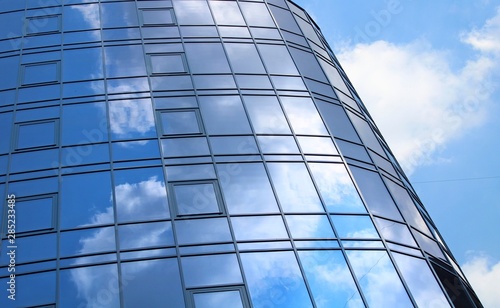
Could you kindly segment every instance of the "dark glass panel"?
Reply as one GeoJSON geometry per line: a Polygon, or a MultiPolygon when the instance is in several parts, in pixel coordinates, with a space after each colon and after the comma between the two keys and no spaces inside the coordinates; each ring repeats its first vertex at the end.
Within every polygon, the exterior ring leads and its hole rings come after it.
{"type": "Polygon", "coordinates": [[[154,260],[122,263],[121,268],[121,283],[123,287],[123,301],[124,307],[183,307],[185,306],[177,258],[170,259],[154,260]]]}
{"type": "Polygon", "coordinates": [[[106,73],[107,77],[122,77],[141,76],[146,75],[146,68],[143,54],[145,54],[141,45],[128,45],[126,46],[113,46],[104,48],[104,53],[106,73]]]}
{"type": "Polygon", "coordinates": [[[215,255],[191,257],[185,257],[181,259],[185,285],[189,288],[194,287],[211,286],[229,284],[242,284],[242,277],[236,255],[232,254],[222,254],[220,255],[215,255]]]}
{"type": "Polygon", "coordinates": [[[154,222],[151,223],[124,225],[118,227],[119,241],[120,250],[144,248],[163,246],[173,246],[174,242],[171,224],[170,222],[154,222]]]}
{"type": "Polygon", "coordinates": [[[310,177],[304,164],[294,163],[270,163],[268,164],[272,180],[274,184],[281,206],[285,212],[323,212],[324,210],[310,177]]]}
{"type": "Polygon", "coordinates": [[[209,1],[210,6],[215,19],[218,25],[240,25],[244,26],[245,22],[239,8],[237,3],[235,2],[211,1],[209,1]]]}
{"type": "Polygon", "coordinates": [[[267,240],[284,239],[289,238],[281,216],[251,216],[249,217],[232,217],[231,220],[235,235],[237,241],[260,240],[267,240]]]}
{"type": "Polygon", "coordinates": [[[331,217],[337,232],[340,238],[357,238],[374,239],[378,239],[379,236],[369,216],[362,216],[340,215],[332,215],[331,217]]]}
{"type": "Polygon", "coordinates": [[[230,43],[226,43],[225,45],[229,60],[235,73],[265,73],[264,67],[254,44],[230,43]]]}
{"type": "Polygon", "coordinates": [[[156,131],[151,99],[138,99],[136,100],[131,100],[113,101],[109,103],[109,111],[111,135],[114,140],[146,138],[147,137],[156,137],[156,131]]]}
{"type": "MultiPolygon", "coordinates": [[[[186,54],[190,70],[193,73],[229,73],[230,71],[226,56],[220,43],[186,43],[185,46],[186,54]]],[[[186,1],[182,3],[189,3],[193,1],[186,1]]]]}
{"type": "Polygon", "coordinates": [[[326,308],[335,307],[365,307],[355,284],[351,273],[348,268],[344,257],[341,251],[299,251],[299,255],[310,287],[317,307],[322,307],[326,308]]]}
{"type": "Polygon", "coordinates": [[[225,242],[232,241],[232,239],[228,223],[226,218],[212,218],[210,219],[201,219],[181,220],[175,222],[177,239],[179,244],[184,245],[218,242],[225,242]]]}
{"type": "Polygon", "coordinates": [[[99,307],[116,308],[120,307],[119,293],[120,289],[118,279],[117,267],[116,264],[110,264],[100,266],[84,267],[66,270],[61,270],[59,276],[59,304],[63,307],[99,307]]]}
{"type": "Polygon", "coordinates": [[[313,307],[306,288],[296,259],[293,252],[285,252],[245,253],[241,253],[241,257],[252,303],[257,307],[313,307]]]}
{"type": "Polygon", "coordinates": [[[348,114],[352,121],[365,145],[379,154],[384,155],[383,153],[385,153],[380,144],[377,138],[369,124],[364,120],[357,116],[353,113],[349,111],[348,114]]]}
{"type": "Polygon", "coordinates": [[[134,2],[118,2],[116,3],[105,3],[101,4],[101,12],[102,28],[108,28],[138,26],[138,21],[136,9],[136,6],[134,2]]]}
{"type": "Polygon", "coordinates": [[[98,172],[100,173],[81,174],[77,175],[65,176],[61,179],[61,201],[60,205],[61,217],[60,225],[62,229],[72,228],[74,227],[110,223],[114,222],[114,218],[112,202],[112,196],[111,181],[109,172],[98,172]]]}
{"type": "Polygon", "coordinates": [[[307,52],[294,48],[290,48],[290,51],[294,60],[303,76],[307,77],[324,82],[328,82],[325,76],[314,55],[314,54],[307,52]]]}
{"type": "Polygon", "coordinates": [[[229,135],[236,134],[247,134],[252,132],[240,98],[237,96],[223,96],[215,97],[211,96],[209,97],[200,97],[200,106],[203,120],[205,124],[207,132],[210,134],[225,134],[229,135]],[[224,118],[224,121],[219,120],[224,118]]]}
{"type": "Polygon", "coordinates": [[[286,215],[286,220],[288,224],[291,234],[294,239],[303,238],[336,238],[326,215],[286,215]]]}
{"type": "Polygon", "coordinates": [[[328,135],[328,133],[321,118],[318,113],[313,102],[310,98],[286,97],[282,97],[282,103],[293,129],[296,134],[324,135],[328,135]]]}
{"type": "Polygon", "coordinates": [[[170,218],[166,189],[162,168],[143,168],[141,169],[115,171],[115,187],[114,187],[116,202],[117,217],[119,222],[170,218]]]}
{"type": "Polygon", "coordinates": [[[244,96],[245,105],[247,109],[254,129],[257,134],[287,134],[291,133],[290,129],[285,118],[282,110],[276,97],[272,96],[244,96]]]}
{"type": "Polygon", "coordinates": [[[451,307],[443,293],[443,291],[438,284],[428,265],[424,260],[397,253],[393,253],[396,262],[409,288],[414,299],[419,307],[451,307]]]}
{"type": "Polygon", "coordinates": [[[189,1],[175,0],[174,2],[173,0],[175,12],[179,25],[210,25],[214,24],[209,8],[206,1],[201,1],[197,0],[189,1]]]}
{"type": "Polygon", "coordinates": [[[414,307],[407,294],[386,252],[384,251],[347,251],[348,258],[360,285],[368,305],[371,307],[414,307]]]}
{"type": "Polygon", "coordinates": [[[104,103],[94,103],[92,104],[70,105],[63,106],[62,117],[62,144],[65,145],[80,144],[95,143],[107,141],[108,135],[106,113],[106,107],[104,103]]]}
{"type": "MultiPolygon", "coordinates": [[[[273,15],[277,22],[278,26],[282,29],[302,35],[302,34],[299,27],[298,26],[296,21],[292,14],[289,10],[282,9],[274,6],[270,6],[271,11],[273,15]]],[[[284,6],[285,6],[286,9],[286,3],[284,6]]]]}
{"type": "Polygon", "coordinates": [[[276,45],[258,44],[258,48],[265,64],[268,72],[271,74],[289,74],[298,75],[298,72],[292,59],[286,47],[282,45],[276,45]]]}
{"type": "Polygon", "coordinates": [[[468,308],[472,306],[468,293],[469,293],[462,283],[459,277],[452,274],[448,271],[437,265],[433,263],[431,263],[444,288],[452,302],[455,308],[468,308]]]}
{"type": "Polygon", "coordinates": [[[73,81],[93,79],[98,79],[103,77],[103,67],[102,52],[101,48],[84,48],[86,49],[64,50],[63,53],[62,74],[62,81],[73,81]]]}
{"type": "Polygon", "coordinates": [[[252,26],[276,27],[275,26],[274,22],[265,4],[264,3],[242,2],[241,1],[240,6],[242,11],[248,25],[252,26]]]}

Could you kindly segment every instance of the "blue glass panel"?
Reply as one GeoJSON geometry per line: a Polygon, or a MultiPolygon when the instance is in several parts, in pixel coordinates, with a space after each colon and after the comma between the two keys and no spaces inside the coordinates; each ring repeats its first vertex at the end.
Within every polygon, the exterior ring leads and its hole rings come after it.
{"type": "Polygon", "coordinates": [[[181,1],[177,0],[173,2],[177,19],[180,25],[209,25],[214,24],[208,5],[205,1],[181,1]]]}
{"type": "Polygon", "coordinates": [[[240,241],[253,240],[267,240],[284,239],[289,238],[281,216],[251,216],[249,217],[232,217],[231,220],[235,234],[236,240],[240,241]]]}
{"type": "Polygon", "coordinates": [[[331,155],[338,155],[338,152],[335,147],[331,139],[324,137],[297,137],[300,146],[303,153],[308,154],[331,155]]]}
{"type": "Polygon", "coordinates": [[[244,101],[248,111],[255,132],[259,134],[290,134],[290,129],[285,118],[282,110],[276,97],[264,96],[245,96],[244,101]]]}
{"type": "MultiPolygon", "coordinates": [[[[223,49],[221,43],[185,43],[185,49],[190,71],[193,73],[229,73],[230,71],[229,65],[223,49]]],[[[192,3],[195,1],[186,1],[178,3],[192,3]]]]}
{"type": "Polygon", "coordinates": [[[183,307],[185,306],[177,259],[172,259],[153,260],[145,261],[121,263],[121,281],[123,288],[123,301],[124,307],[183,307]]]}
{"type": "Polygon", "coordinates": [[[0,175],[5,175],[7,173],[8,159],[8,155],[2,155],[4,156],[0,156],[0,175]]]}
{"type": "Polygon", "coordinates": [[[166,167],[167,171],[167,177],[168,181],[180,181],[191,180],[212,179],[216,179],[215,172],[213,165],[209,164],[204,164],[200,165],[180,166],[174,166],[166,167]]]}
{"type": "Polygon", "coordinates": [[[57,177],[53,177],[49,178],[45,178],[41,179],[31,180],[16,182],[9,182],[9,193],[15,194],[17,198],[24,196],[29,196],[45,194],[50,193],[57,193],[58,189],[58,184],[59,182],[57,177]]]}
{"type": "Polygon", "coordinates": [[[109,111],[111,135],[114,140],[137,138],[156,137],[156,132],[151,100],[149,99],[140,99],[134,100],[113,101],[109,103],[109,111]]]}
{"type": "Polygon", "coordinates": [[[65,6],[63,9],[63,26],[65,31],[78,30],[95,29],[99,29],[100,27],[99,4],[85,4],[83,5],[79,5],[65,6]]]}
{"type": "Polygon", "coordinates": [[[206,137],[197,137],[195,138],[183,138],[167,139],[161,140],[163,153],[165,157],[197,156],[209,155],[210,153],[206,137]]]}
{"type": "Polygon", "coordinates": [[[18,136],[17,147],[18,149],[35,147],[52,146],[56,144],[56,130],[57,126],[55,121],[50,121],[46,122],[39,122],[33,123],[19,124],[18,129],[18,136]]]}
{"type": "Polygon", "coordinates": [[[94,173],[64,176],[61,183],[61,199],[60,206],[61,216],[60,227],[63,229],[75,227],[109,223],[114,222],[114,216],[112,202],[112,196],[111,181],[109,172],[94,173]]]}
{"type": "Polygon", "coordinates": [[[200,183],[191,183],[177,184],[173,185],[174,196],[176,203],[176,208],[178,215],[208,214],[213,214],[220,213],[221,209],[219,203],[216,193],[215,183],[211,182],[206,183],[202,182],[200,183]]]}
{"type": "Polygon", "coordinates": [[[161,168],[145,168],[143,169],[137,169],[118,171],[114,172],[115,180],[115,192],[117,216],[119,222],[130,221],[138,221],[145,220],[169,218],[170,216],[163,172],[161,168]]]}
{"type": "Polygon", "coordinates": [[[332,220],[340,238],[379,238],[378,234],[369,216],[361,216],[339,215],[332,215],[332,220]]]}
{"type": "Polygon", "coordinates": [[[355,188],[353,183],[346,170],[344,165],[340,164],[309,163],[309,167],[311,171],[315,181],[318,186],[321,195],[327,207],[328,211],[332,212],[349,213],[366,213],[366,210],[355,188]]]}
{"type": "Polygon", "coordinates": [[[430,269],[425,260],[420,259],[397,253],[392,253],[400,270],[409,288],[414,299],[419,307],[451,307],[447,300],[430,269]]]}
{"type": "Polygon", "coordinates": [[[200,106],[203,120],[205,124],[207,132],[210,134],[226,134],[230,135],[237,134],[248,134],[252,132],[240,98],[237,96],[221,96],[219,97],[200,97],[200,106]],[[219,120],[224,118],[224,121],[219,120]]]}
{"type": "Polygon", "coordinates": [[[241,257],[246,278],[248,285],[251,300],[254,306],[259,307],[313,307],[304,283],[304,281],[293,252],[267,252],[263,253],[242,253],[241,257]]]}
{"type": "Polygon", "coordinates": [[[137,224],[127,225],[118,226],[119,240],[119,245],[121,250],[143,248],[162,246],[173,246],[174,242],[171,224],[170,222],[156,222],[152,223],[137,224]]]}
{"type": "Polygon", "coordinates": [[[387,220],[379,218],[375,218],[376,225],[378,226],[380,231],[382,235],[385,240],[393,241],[401,243],[415,247],[417,246],[407,226],[406,225],[387,220]]]}
{"type": "MultiPolygon", "coordinates": [[[[6,13],[2,14],[2,18],[0,20],[0,37],[5,38],[13,38],[22,36],[24,23],[24,11],[16,12],[6,13]]],[[[17,40],[11,40],[15,45],[10,47],[13,48],[20,49],[23,39],[17,40]]],[[[2,11],[6,6],[12,6],[17,4],[11,4],[12,1],[2,1],[0,6],[2,11]]],[[[16,1],[13,3],[20,3],[17,5],[25,4],[21,1],[16,1]]],[[[24,10],[24,5],[20,9],[24,10]]]]}
{"type": "MultiPolygon", "coordinates": [[[[58,149],[51,150],[42,150],[30,152],[18,153],[11,155],[11,172],[16,172],[31,171],[45,169],[54,168],[58,166],[58,149]]],[[[52,173],[57,175],[57,170],[52,173]]]]}
{"type": "Polygon", "coordinates": [[[185,73],[187,70],[185,64],[184,56],[181,54],[177,54],[174,53],[170,54],[166,54],[150,55],[149,58],[151,66],[151,74],[164,74],[185,73]]]}
{"type": "Polygon", "coordinates": [[[61,151],[61,166],[70,166],[101,163],[109,162],[109,148],[108,144],[99,144],[97,145],[82,145],[74,147],[63,148],[61,151]]]}
{"type": "Polygon", "coordinates": [[[8,298],[10,285],[9,282],[9,278],[0,279],[0,283],[8,290],[3,292],[3,296],[0,297],[0,306],[5,307],[40,307],[39,305],[53,304],[56,300],[56,274],[53,270],[52,272],[46,272],[20,276],[16,275],[14,288],[15,292],[15,301],[8,298]]]}
{"type": "Polygon", "coordinates": [[[225,155],[231,154],[235,155],[240,154],[258,154],[259,152],[257,148],[257,145],[253,136],[237,136],[235,137],[211,137],[210,142],[212,150],[215,155],[222,154],[220,155],[227,154],[225,155]]]}
{"type": "Polygon", "coordinates": [[[304,164],[294,163],[270,163],[268,164],[271,175],[281,206],[285,212],[320,212],[324,211],[323,207],[304,164]]]}
{"type": "Polygon", "coordinates": [[[271,74],[289,74],[298,75],[298,71],[286,47],[281,45],[269,45],[259,44],[258,47],[266,67],[267,71],[271,74]]]}
{"type": "Polygon", "coordinates": [[[24,65],[23,78],[22,82],[24,85],[44,83],[55,82],[59,80],[59,66],[57,62],[52,62],[48,63],[38,63],[34,64],[24,65]]]}
{"type": "Polygon", "coordinates": [[[253,26],[275,27],[275,25],[269,12],[267,9],[266,5],[263,3],[241,2],[240,5],[241,9],[246,20],[248,25],[253,26]]]}
{"type": "Polygon", "coordinates": [[[175,22],[172,9],[161,9],[155,8],[157,9],[146,10],[142,10],[140,11],[143,25],[170,25],[175,23],[175,22]]]}
{"type": "MultiPolygon", "coordinates": [[[[38,235],[25,237],[16,237],[16,263],[19,264],[29,262],[45,260],[51,259],[55,259],[57,255],[57,243],[56,234],[46,234],[42,235],[38,235]]],[[[0,258],[2,266],[8,265],[11,257],[6,253],[10,251],[10,248],[6,247],[10,245],[7,239],[2,242],[2,252],[6,252],[1,254],[0,258]]]]}
{"type": "Polygon", "coordinates": [[[292,126],[296,134],[323,135],[328,135],[326,128],[317,111],[313,102],[310,98],[286,97],[282,97],[282,103],[292,126]]]}
{"type": "Polygon", "coordinates": [[[256,213],[274,213],[279,212],[275,198],[270,185],[268,177],[262,164],[260,163],[252,163],[248,164],[218,164],[217,167],[219,176],[221,180],[222,189],[229,213],[233,214],[256,213]]]}
{"type": "Polygon", "coordinates": [[[2,138],[0,138],[0,154],[8,153],[10,149],[10,144],[12,132],[12,112],[8,112],[10,113],[0,113],[0,131],[2,131],[2,138]]]}
{"type": "Polygon", "coordinates": [[[414,307],[409,298],[386,252],[384,251],[347,251],[348,258],[360,285],[368,305],[372,307],[414,307]]]}
{"type": "MultiPolygon", "coordinates": [[[[60,244],[59,249],[61,257],[65,257],[82,255],[96,253],[116,251],[115,238],[115,232],[114,227],[106,227],[104,228],[99,228],[70,231],[60,233],[60,244]]],[[[80,264],[79,260],[76,258],[73,264],[80,264]]]]}
{"type": "Polygon", "coordinates": [[[193,294],[194,303],[196,308],[217,308],[225,306],[235,308],[243,308],[243,306],[240,292],[235,290],[236,291],[223,291],[209,292],[199,293],[193,294]]]}
{"type": "Polygon", "coordinates": [[[236,255],[232,254],[221,254],[219,255],[202,256],[192,257],[185,257],[181,259],[182,263],[182,270],[186,287],[197,287],[230,284],[242,284],[242,277],[236,255]]]}
{"type": "Polygon", "coordinates": [[[328,220],[327,216],[321,215],[286,215],[286,220],[288,224],[291,234],[293,238],[335,238],[332,228],[328,220]]]}
{"type": "Polygon", "coordinates": [[[197,116],[195,110],[190,110],[184,111],[178,110],[180,111],[172,111],[168,112],[164,111],[160,113],[160,115],[162,126],[162,130],[164,135],[180,134],[196,134],[201,132],[199,125],[197,116]]]}
{"type": "Polygon", "coordinates": [[[107,77],[129,77],[146,75],[146,68],[143,53],[143,47],[139,45],[129,45],[125,46],[120,46],[104,47],[104,55],[106,67],[106,73],[107,77]]]}
{"type": "Polygon", "coordinates": [[[326,308],[335,307],[341,308],[346,307],[365,307],[341,251],[299,251],[299,255],[310,287],[317,307],[322,307],[326,308]]]}
{"type": "Polygon", "coordinates": [[[125,27],[130,26],[138,26],[138,18],[136,10],[136,5],[132,2],[119,2],[115,3],[107,3],[101,4],[102,15],[101,16],[103,29],[104,28],[125,27]]]}
{"type": "Polygon", "coordinates": [[[63,81],[74,81],[103,78],[103,69],[102,52],[101,48],[84,48],[86,49],[66,50],[63,51],[62,76],[63,81]]]}
{"type": "Polygon", "coordinates": [[[261,151],[266,154],[296,154],[300,153],[294,138],[293,136],[257,136],[257,139],[260,146],[261,151]]]}
{"type": "Polygon", "coordinates": [[[63,106],[62,117],[62,141],[63,145],[94,143],[96,143],[108,140],[108,135],[106,113],[106,107],[104,103],[96,103],[92,104],[69,105],[63,106]]]}
{"type": "Polygon", "coordinates": [[[230,62],[235,73],[265,73],[264,66],[263,68],[262,62],[254,44],[246,44],[226,43],[225,46],[228,56],[230,62]]]}
{"type": "Polygon", "coordinates": [[[54,200],[52,196],[47,196],[34,199],[21,200],[17,200],[16,205],[16,218],[18,218],[16,226],[16,231],[18,233],[31,231],[52,229],[54,227],[53,218],[54,200]]]}
{"type": "Polygon", "coordinates": [[[66,270],[61,270],[59,276],[59,304],[63,307],[99,307],[116,308],[120,307],[119,293],[120,289],[118,279],[117,267],[116,264],[78,268],[66,270]]]}
{"type": "Polygon", "coordinates": [[[112,143],[112,152],[113,160],[117,161],[126,160],[132,160],[152,158],[159,158],[160,154],[159,148],[157,140],[141,140],[139,141],[118,142],[112,143]]]}
{"type": "Polygon", "coordinates": [[[215,19],[218,25],[235,25],[244,26],[245,22],[239,8],[237,3],[227,2],[213,1],[209,1],[210,6],[215,19]]]}
{"type": "Polygon", "coordinates": [[[181,220],[175,222],[177,239],[180,245],[196,244],[216,242],[225,242],[232,241],[228,223],[226,218],[214,218],[212,219],[181,220]]]}

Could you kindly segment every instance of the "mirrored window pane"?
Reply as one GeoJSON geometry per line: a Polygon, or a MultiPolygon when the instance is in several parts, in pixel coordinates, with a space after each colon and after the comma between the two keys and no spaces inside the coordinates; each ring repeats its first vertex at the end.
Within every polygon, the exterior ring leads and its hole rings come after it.
{"type": "Polygon", "coordinates": [[[221,96],[219,97],[200,97],[200,105],[202,117],[206,127],[207,132],[210,134],[225,134],[229,135],[238,134],[247,134],[251,133],[250,126],[241,101],[238,96],[221,96]],[[224,121],[219,120],[224,118],[224,121]]]}
{"type": "MultiPolygon", "coordinates": [[[[9,152],[11,146],[12,124],[13,114],[14,113],[11,112],[7,113],[0,113],[0,129],[3,133],[2,132],[3,135],[1,139],[0,137],[0,153],[5,154],[9,152]]],[[[0,64],[1,66],[1,61],[0,64]]]]}
{"type": "Polygon", "coordinates": [[[172,184],[177,213],[179,215],[211,214],[220,214],[222,211],[218,189],[215,181],[205,181],[203,182],[195,182],[191,183],[189,182],[172,184]]]}
{"type": "Polygon", "coordinates": [[[73,81],[94,79],[103,78],[103,67],[102,52],[101,48],[84,48],[86,49],[63,50],[62,77],[63,81],[73,81]]]}
{"type": "Polygon", "coordinates": [[[384,251],[347,251],[348,258],[353,268],[367,302],[370,307],[413,307],[413,306],[386,252],[384,251]]]}
{"type": "Polygon", "coordinates": [[[22,84],[25,85],[56,82],[59,81],[60,76],[59,69],[59,62],[51,62],[49,63],[39,63],[29,64],[23,65],[23,77],[22,84]]]}
{"type": "Polygon", "coordinates": [[[315,181],[318,186],[321,195],[327,207],[328,211],[332,212],[349,213],[366,213],[366,210],[355,188],[353,183],[346,170],[344,165],[340,164],[309,163],[309,167],[313,175],[315,181]]]}
{"type": "Polygon", "coordinates": [[[298,72],[294,63],[286,47],[281,45],[271,45],[259,44],[258,47],[268,72],[271,74],[289,74],[298,75],[298,72]]]}
{"type": "Polygon", "coordinates": [[[264,67],[254,44],[246,44],[226,43],[225,45],[229,60],[235,73],[265,73],[264,67]]]}
{"type": "Polygon", "coordinates": [[[16,216],[17,220],[16,229],[16,233],[35,231],[50,230],[54,228],[55,224],[54,218],[55,198],[54,196],[41,196],[39,197],[34,197],[26,199],[16,200],[16,216]]]}
{"type": "Polygon", "coordinates": [[[212,150],[215,155],[222,154],[231,154],[235,155],[240,154],[258,154],[259,152],[257,148],[257,145],[253,136],[237,136],[233,137],[211,137],[210,142],[212,150]]]}
{"type": "MultiPolygon", "coordinates": [[[[57,257],[57,241],[56,234],[52,233],[50,234],[36,235],[24,237],[16,237],[16,263],[22,263],[45,260],[54,259],[57,257]]],[[[0,261],[2,266],[7,266],[10,262],[10,255],[3,253],[0,256],[0,261]]],[[[2,241],[2,251],[9,252],[11,244],[8,239],[2,241]]]]}
{"type": "Polygon", "coordinates": [[[118,227],[120,249],[122,250],[144,248],[162,246],[173,246],[174,242],[171,224],[170,222],[155,222],[153,223],[123,225],[118,227]]]}
{"type": "Polygon", "coordinates": [[[245,25],[245,22],[238,6],[237,3],[230,2],[214,1],[209,1],[210,6],[215,19],[218,25],[245,25]]]}
{"type": "Polygon", "coordinates": [[[41,16],[31,17],[27,18],[26,33],[30,35],[37,34],[42,34],[54,32],[60,32],[61,24],[60,20],[62,16],[58,15],[53,15],[49,16],[41,16]]]}
{"type": "Polygon", "coordinates": [[[252,303],[258,307],[274,306],[285,307],[312,307],[312,303],[305,286],[304,281],[293,252],[284,252],[246,253],[241,253],[241,257],[252,303]]]}
{"type": "Polygon", "coordinates": [[[179,53],[173,53],[171,54],[153,54],[148,57],[150,62],[151,70],[151,74],[165,74],[186,73],[187,71],[185,62],[184,55],[179,53]]]}
{"type": "Polygon", "coordinates": [[[269,169],[281,206],[285,212],[322,212],[324,210],[307,170],[303,164],[295,163],[268,163],[269,169]]]}
{"type": "Polygon", "coordinates": [[[276,154],[296,154],[300,152],[293,136],[257,136],[258,142],[263,153],[276,154]]]}
{"type": "Polygon", "coordinates": [[[328,135],[326,128],[317,111],[313,102],[310,98],[286,97],[282,97],[282,103],[292,126],[296,134],[323,135],[328,135]]]}
{"type": "MultiPolygon", "coordinates": [[[[49,272],[38,273],[26,275],[16,275],[15,293],[15,307],[41,307],[38,305],[47,305],[55,303],[56,299],[56,271],[51,271],[49,272]]],[[[0,298],[0,305],[3,307],[14,307],[12,299],[8,298],[8,291],[4,291],[5,295],[0,298]]],[[[0,282],[8,290],[10,278],[2,278],[0,282]]]]}
{"type": "Polygon", "coordinates": [[[197,137],[195,138],[183,138],[167,139],[161,140],[163,152],[165,157],[171,157],[194,156],[198,156],[209,155],[210,153],[207,141],[205,137],[197,137]]]}
{"type": "Polygon", "coordinates": [[[211,164],[202,164],[200,165],[178,166],[170,166],[166,167],[168,181],[182,181],[193,180],[216,179],[214,166],[211,164]]]}
{"type": "Polygon", "coordinates": [[[18,136],[17,144],[16,148],[19,149],[39,147],[55,146],[57,142],[56,135],[58,128],[58,122],[51,120],[53,121],[32,122],[17,124],[18,136]]]}
{"type": "MultiPolygon", "coordinates": [[[[228,62],[221,44],[219,43],[187,43],[185,46],[186,54],[190,70],[193,73],[229,73],[230,71],[228,62]]],[[[194,1],[185,1],[179,3],[191,3],[194,1]]]]}
{"type": "Polygon", "coordinates": [[[257,134],[289,134],[291,132],[282,110],[276,97],[264,96],[245,96],[244,99],[245,105],[247,109],[254,129],[257,134]]]}
{"type": "Polygon", "coordinates": [[[330,138],[316,137],[297,137],[300,146],[303,153],[307,154],[330,155],[338,155],[338,151],[337,151],[335,146],[330,138]]]}
{"type": "MultiPolygon", "coordinates": [[[[60,245],[59,249],[61,257],[76,256],[94,253],[111,252],[116,250],[115,239],[115,231],[113,227],[107,227],[103,228],[99,228],[62,232],[60,235],[60,245]]],[[[77,258],[73,264],[79,264],[78,260],[77,258]]]]}
{"type": "Polygon", "coordinates": [[[415,247],[417,246],[407,226],[403,224],[379,218],[375,218],[375,222],[383,237],[385,239],[389,241],[393,241],[415,247]]]}
{"type": "Polygon", "coordinates": [[[240,4],[241,9],[246,20],[248,25],[253,26],[276,27],[269,12],[265,4],[264,3],[242,2],[240,4]]]}
{"type": "Polygon", "coordinates": [[[82,144],[103,142],[108,140],[108,134],[106,112],[106,107],[104,103],[95,103],[91,104],[65,105],[62,112],[63,117],[62,122],[62,145],[82,144]]]}
{"type": "Polygon", "coordinates": [[[109,119],[112,139],[117,140],[136,138],[156,137],[156,131],[152,106],[151,99],[139,99],[137,100],[131,100],[113,101],[109,103],[109,119]]]}
{"type": "Polygon", "coordinates": [[[160,117],[162,126],[162,130],[164,135],[182,134],[197,134],[202,132],[201,130],[197,113],[195,110],[179,110],[177,111],[164,111],[160,112],[160,117]]]}
{"type": "Polygon", "coordinates": [[[78,5],[64,6],[63,11],[63,26],[65,31],[80,30],[92,29],[96,29],[100,28],[99,4],[84,4],[82,5],[78,5]]]}
{"type": "Polygon", "coordinates": [[[175,22],[172,9],[153,9],[149,10],[140,10],[142,21],[142,25],[171,25],[175,23],[175,22]]]}
{"type": "Polygon", "coordinates": [[[231,218],[236,240],[240,241],[251,240],[261,240],[284,239],[289,238],[281,216],[256,216],[254,217],[235,217],[231,218]]]}
{"type": "Polygon", "coordinates": [[[221,186],[228,209],[231,214],[258,213],[275,213],[279,211],[268,177],[262,164],[261,163],[255,164],[230,164],[226,165],[222,164],[217,165],[219,175],[224,177],[227,175],[230,181],[222,181],[221,186]]]}
{"type": "Polygon", "coordinates": [[[124,307],[160,307],[164,306],[175,307],[183,307],[185,306],[177,258],[170,259],[154,260],[121,263],[121,281],[123,288],[123,301],[124,307]],[[153,285],[155,292],[150,292],[153,285]]]}
{"type": "Polygon", "coordinates": [[[293,238],[335,238],[332,228],[328,220],[327,216],[321,215],[286,215],[286,220],[293,238]]]}
{"type": "Polygon", "coordinates": [[[241,308],[245,307],[243,305],[240,291],[236,290],[232,291],[220,291],[197,293],[193,294],[193,298],[194,302],[196,308],[217,308],[225,306],[228,307],[241,308]]]}
{"type": "Polygon", "coordinates": [[[236,255],[232,254],[222,254],[220,255],[201,256],[193,257],[185,257],[181,259],[184,279],[187,288],[192,287],[211,286],[229,284],[242,284],[242,277],[236,255]]]}
{"type": "Polygon", "coordinates": [[[215,218],[211,219],[181,220],[175,222],[177,237],[180,245],[219,242],[225,242],[232,241],[228,223],[226,218],[215,218]]]}
{"type": "Polygon", "coordinates": [[[379,238],[378,234],[369,216],[361,216],[339,215],[332,215],[332,220],[340,238],[379,238]]]}
{"type": "Polygon", "coordinates": [[[58,157],[59,153],[58,149],[52,149],[50,150],[42,150],[18,153],[11,155],[11,173],[20,172],[48,169],[57,167],[58,157]]]}
{"type": "Polygon", "coordinates": [[[140,140],[138,141],[118,142],[112,143],[112,148],[113,160],[117,161],[130,160],[138,160],[152,158],[159,158],[160,154],[159,148],[157,140],[140,140]]]}
{"type": "Polygon", "coordinates": [[[104,48],[104,53],[106,68],[106,73],[107,77],[122,77],[141,76],[146,75],[146,68],[143,53],[143,47],[139,45],[128,45],[124,46],[112,46],[104,48]]]}
{"type": "Polygon", "coordinates": [[[214,24],[211,13],[207,4],[206,1],[187,1],[175,0],[173,2],[176,15],[179,25],[210,25],[214,24]]]}
{"type": "Polygon", "coordinates": [[[355,284],[351,273],[348,268],[344,257],[341,251],[299,251],[299,255],[310,287],[317,307],[365,307],[355,284]]]}
{"type": "Polygon", "coordinates": [[[102,24],[103,28],[108,28],[138,26],[138,21],[135,3],[131,2],[125,2],[121,2],[111,3],[105,3],[101,4],[101,16],[102,24]]]}

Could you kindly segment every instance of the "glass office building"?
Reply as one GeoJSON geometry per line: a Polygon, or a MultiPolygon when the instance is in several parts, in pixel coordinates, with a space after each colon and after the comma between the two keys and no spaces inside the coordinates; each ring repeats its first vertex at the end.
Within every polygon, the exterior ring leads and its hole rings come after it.
{"type": "Polygon", "coordinates": [[[0,0],[0,171],[0,198],[3,204],[0,261],[0,307],[438,307],[482,307],[319,30],[308,14],[289,0],[158,0],[154,1],[82,0],[0,0]]]}

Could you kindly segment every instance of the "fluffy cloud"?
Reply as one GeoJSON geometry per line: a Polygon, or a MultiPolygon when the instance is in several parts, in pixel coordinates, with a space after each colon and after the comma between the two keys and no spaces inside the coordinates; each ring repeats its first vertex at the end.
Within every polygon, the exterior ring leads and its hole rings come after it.
{"type": "Polygon", "coordinates": [[[404,169],[410,174],[418,165],[433,163],[436,159],[434,154],[451,140],[459,136],[466,130],[483,123],[486,118],[490,96],[494,90],[491,76],[499,66],[500,43],[496,38],[500,37],[500,8],[495,17],[487,21],[482,28],[462,34],[461,41],[477,51],[475,58],[469,60],[458,70],[451,67],[448,52],[434,49],[427,42],[420,40],[404,45],[397,45],[385,41],[345,46],[338,54],[339,59],[349,75],[359,93],[404,169]]]}
{"type": "Polygon", "coordinates": [[[486,307],[500,307],[500,294],[498,291],[498,285],[500,285],[500,260],[494,264],[489,257],[481,254],[475,255],[470,257],[468,261],[461,266],[468,279],[482,303],[486,307]]]}

